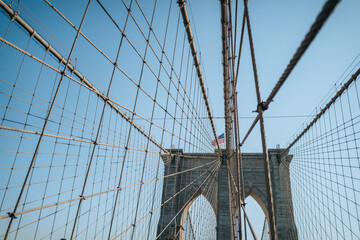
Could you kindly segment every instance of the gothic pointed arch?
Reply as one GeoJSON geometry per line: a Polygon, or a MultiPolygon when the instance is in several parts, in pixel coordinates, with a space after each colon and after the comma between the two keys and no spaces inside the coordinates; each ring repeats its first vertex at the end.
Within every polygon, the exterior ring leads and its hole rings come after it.
{"type": "Polygon", "coordinates": [[[216,214],[216,205],[215,207],[213,201],[211,201],[207,194],[200,189],[196,192],[196,193],[191,199],[184,209],[181,215],[180,225],[181,227],[179,235],[179,240],[182,240],[183,238],[184,230],[183,226],[185,225],[186,218],[189,213],[189,210],[190,208],[197,199],[201,196],[203,196],[209,204],[211,207],[214,213],[215,216],[216,214]]]}

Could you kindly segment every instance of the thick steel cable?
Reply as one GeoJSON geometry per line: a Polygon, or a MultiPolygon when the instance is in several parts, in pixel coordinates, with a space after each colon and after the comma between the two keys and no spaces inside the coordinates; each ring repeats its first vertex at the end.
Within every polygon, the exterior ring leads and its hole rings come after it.
{"type": "Polygon", "coordinates": [[[181,12],[183,19],[184,26],[186,30],[187,36],[188,34],[188,39],[192,54],[194,63],[201,88],[201,89],[206,106],[208,115],[211,122],[211,124],[213,132],[217,145],[219,151],[220,153],[220,147],[218,142],[218,138],[213,120],[213,119],[208,99],[202,74],[200,67],[200,63],[197,55],[196,48],[194,42],[194,38],[191,30],[190,21],[187,12],[185,2],[184,0],[179,0],[178,2],[181,12]]]}
{"type": "Polygon", "coordinates": [[[234,79],[235,60],[235,48],[236,44],[234,41],[233,31],[232,22],[232,14],[231,1],[228,1],[228,5],[227,3],[228,9],[228,37],[230,46],[228,57],[230,58],[227,60],[231,61],[231,67],[232,79],[234,79]]]}
{"type": "Polygon", "coordinates": [[[224,102],[225,124],[225,131],[227,140],[226,143],[227,154],[230,149],[230,145],[229,145],[232,140],[230,136],[230,132],[229,130],[231,127],[231,117],[229,113],[229,93],[230,89],[229,88],[228,83],[230,79],[229,73],[228,52],[228,45],[227,26],[228,22],[227,18],[227,2],[222,0],[221,5],[221,12],[222,34],[222,56],[223,74],[224,96],[224,102]]]}
{"type": "MultiPolygon", "coordinates": [[[[234,125],[235,131],[235,152],[229,153],[232,155],[228,158],[233,160],[235,154],[237,173],[236,175],[238,180],[234,184],[235,189],[242,189],[241,191],[239,190],[236,191],[237,195],[238,207],[237,207],[239,212],[238,214],[239,228],[238,226],[239,231],[240,239],[242,238],[241,210],[241,205],[245,209],[243,203],[244,196],[243,195],[244,183],[242,171],[242,161],[240,148],[239,135],[239,126],[237,108],[237,99],[236,94],[233,93],[230,99],[232,102],[232,109],[233,118],[232,125],[234,125]]],[[[225,63],[227,59],[228,61],[232,60],[231,81],[232,92],[236,91],[236,81],[234,56],[232,58],[230,52],[231,51],[224,50],[228,48],[226,45],[226,35],[224,35],[225,32],[223,27],[223,55],[224,75],[225,73],[226,65],[229,66],[229,65],[225,63]],[[226,52],[228,56],[225,56],[226,52]]],[[[229,23],[227,23],[226,16],[226,8],[223,8],[222,15],[223,20],[222,21],[223,26],[229,24],[231,25],[227,28],[229,32],[228,36],[230,44],[232,44],[231,35],[232,37],[231,19],[229,23]]],[[[227,73],[224,77],[224,86],[225,96],[227,96],[229,94],[225,84],[226,78],[227,73]]],[[[243,32],[242,31],[241,41],[239,51],[241,51],[241,48],[243,36],[243,32]]],[[[246,215],[244,213],[244,224],[248,220],[246,215]]],[[[231,9],[228,2],[228,6],[231,18],[231,9]]],[[[232,51],[234,55],[234,47],[235,46],[231,45],[232,51]]],[[[246,225],[245,228],[245,239],[247,238],[246,229],[246,225]]],[[[229,122],[225,125],[227,126],[232,123],[229,122]]],[[[253,231],[252,232],[256,240],[256,237],[253,231]]],[[[228,172],[232,177],[231,171],[228,172]]],[[[253,230],[251,224],[250,225],[252,231],[253,230]]],[[[225,105],[225,112],[226,110],[227,107],[225,105]]],[[[232,131],[226,131],[230,133],[232,131]]],[[[227,98],[225,97],[225,102],[227,98]]],[[[245,13],[244,18],[245,20],[245,13]]],[[[239,67],[239,60],[238,65],[239,67]]]]}
{"type": "MultiPolygon", "coordinates": [[[[233,118],[234,118],[233,122],[235,133],[235,147],[237,174],[236,173],[237,178],[237,182],[239,190],[237,193],[238,195],[238,205],[240,206],[245,200],[244,187],[243,168],[243,164],[241,152],[240,136],[239,123],[238,108],[238,104],[236,91],[237,75],[237,71],[235,74],[235,61],[236,43],[237,21],[237,17],[238,1],[236,1],[236,5],[235,32],[234,46],[232,46],[233,51],[232,52],[233,56],[232,59],[233,63],[231,72],[232,74],[231,82],[232,88],[234,92],[232,96],[233,103],[233,118]]],[[[241,51],[244,32],[244,24],[242,30],[239,51],[239,56],[237,70],[238,71],[241,55],[241,51]]],[[[232,38],[232,32],[231,5],[230,0],[228,4],[229,6],[229,12],[230,22],[229,33],[230,31],[229,37],[232,38]]],[[[241,212],[240,207],[238,207],[239,213],[239,217],[238,219],[239,223],[240,239],[242,239],[242,231],[241,212]]],[[[246,232],[246,226],[244,230],[245,236],[245,240],[247,235],[246,232]]],[[[246,217],[244,214],[244,222],[246,221],[246,217]]],[[[231,39],[228,41],[232,42],[231,39]]]]}
{"type": "Polygon", "coordinates": [[[328,0],[323,7],[321,11],[318,15],[315,21],[306,35],[304,39],[290,61],[288,65],[268,97],[265,103],[266,109],[272,101],[275,96],[300,59],[316,36],[325,23],[328,18],[336,7],[340,0],[328,0]]]}
{"type": "MultiPolygon", "coordinates": [[[[266,110],[269,106],[280,89],[289,76],[296,65],[317,35],[329,17],[336,7],[340,0],[328,0],[323,7],[321,11],[318,15],[315,21],[308,32],[293,56],[283,73],[271,92],[266,101],[262,103],[262,107],[266,110]]],[[[259,119],[259,113],[253,122],[250,128],[245,136],[246,136],[245,140],[241,141],[243,145],[248,135],[249,135],[259,119]]]]}
{"type": "Polygon", "coordinates": [[[235,53],[236,55],[236,49],[237,39],[238,21],[238,0],[236,0],[235,7],[235,26],[234,41],[234,54],[233,52],[234,56],[233,55],[234,59],[234,61],[236,57],[235,53]]]}

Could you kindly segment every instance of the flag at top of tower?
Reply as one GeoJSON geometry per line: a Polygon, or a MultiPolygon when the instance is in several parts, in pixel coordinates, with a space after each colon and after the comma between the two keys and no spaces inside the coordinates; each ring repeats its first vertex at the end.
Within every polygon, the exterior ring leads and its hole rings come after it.
{"type": "MultiPolygon", "coordinates": [[[[222,134],[218,137],[218,143],[221,144],[219,143],[224,143],[224,133],[222,134]]],[[[211,141],[211,143],[214,147],[215,146],[217,145],[216,140],[217,139],[215,139],[211,141]]]]}

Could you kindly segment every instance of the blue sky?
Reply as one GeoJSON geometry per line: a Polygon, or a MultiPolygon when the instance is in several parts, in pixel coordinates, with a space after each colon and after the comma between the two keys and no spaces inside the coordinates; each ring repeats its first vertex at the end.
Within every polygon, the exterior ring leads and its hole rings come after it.
{"type": "MultiPolygon", "coordinates": [[[[358,64],[359,58],[351,65],[360,52],[359,14],[360,2],[356,0],[344,0],[339,5],[313,42],[265,113],[265,117],[282,116],[304,116],[312,114],[314,109],[329,91],[333,92],[335,83],[340,83],[348,78],[354,65],[358,64]],[[350,69],[345,72],[350,64],[350,69]]],[[[287,1],[283,0],[271,1],[250,1],[249,9],[262,96],[265,100],[282,73],[322,7],[325,1],[287,1]]],[[[221,58],[220,9],[219,1],[199,0],[187,1],[188,10],[198,51],[201,52],[202,67],[214,116],[223,117],[223,86],[221,58]]],[[[29,11],[21,8],[22,17],[35,27],[38,23],[36,17],[46,26],[38,30],[63,56],[67,56],[76,32],[57,15],[42,1],[22,1],[35,16],[27,15],[29,11]]],[[[105,92],[111,75],[112,64],[105,59],[86,41],[80,37],[71,62],[91,80],[101,92],[105,92]]],[[[255,117],[256,100],[247,34],[245,34],[238,86],[238,93],[241,137],[242,138],[255,117]]],[[[121,34],[93,1],[82,30],[111,59],[115,59],[118,41],[121,34]]],[[[273,148],[278,144],[285,148],[287,142],[307,118],[304,117],[265,118],[265,123],[268,147],[273,148]]],[[[133,97],[137,88],[129,81],[115,81],[109,97],[130,109],[134,107],[133,97]]],[[[76,88],[71,88],[68,93],[65,88],[61,90],[58,105],[63,106],[69,111],[75,111],[74,103],[79,90],[79,105],[86,105],[87,101],[93,106],[98,106],[99,98],[90,97],[76,88]]],[[[12,49],[4,47],[0,53],[4,56],[12,56],[6,61],[2,56],[0,78],[15,80],[18,69],[18,64],[23,56],[12,49]]],[[[73,23],[78,26],[87,1],[67,1],[53,1],[54,5],[73,23]]],[[[130,46],[126,44],[120,58],[121,66],[136,82],[139,77],[138,67],[141,62],[130,46]]],[[[154,21],[153,26],[161,42],[163,37],[169,1],[159,1],[158,14],[154,21]]],[[[88,118],[87,134],[82,136],[87,139],[94,139],[93,127],[99,122],[99,114],[93,109],[86,113],[84,108],[80,108],[76,111],[88,118]]],[[[25,50],[27,42],[26,33],[18,27],[12,27],[7,37],[13,43],[25,50]]],[[[259,129],[258,125],[243,147],[243,152],[261,152],[259,129]]],[[[109,0],[102,2],[118,23],[124,21],[124,6],[109,0]]],[[[40,90],[51,89],[53,84],[46,79],[54,79],[55,73],[46,68],[40,81],[40,90]]],[[[140,32],[128,30],[127,35],[142,53],[145,45],[140,32]]],[[[151,102],[144,100],[140,100],[136,111],[143,116],[150,118],[151,102]]],[[[21,74],[22,79],[36,78],[37,74],[31,67],[37,65],[28,60],[21,74]]],[[[179,15],[178,6],[173,4],[169,32],[174,33],[179,15]]],[[[30,42],[29,52],[40,58],[44,57],[44,51],[36,42],[30,42]]],[[[155,79],[150,78],[141,84],[150,94],[154,94],[155,79]]],[[[182,41],[184,30],[180,20],[180,35],[169,34],[167,42],[182,41]]],[[[32,92],[34,87],[33,81],[20,81],[17,86],[32,92]]],[[[1,36],[3,36],[9,20],[3,13],[0,17],[1,36]]],[[[218,136],[224,132],[224,119],[215,119],[218,136]]],[[[141,1],[147,16],[151,16],[152,1],[141,1]]],[[[157,69],[156,56],[149,54],[147,60],[152,68],[157,69]]],[[[38,91],[37,95],[45,99],[51,99],[51,91],[38,91]]],[[[30,142],[22,145],[24,152],[32,152],[34,142],[30,142]]],[[[52,115],[54,121],[69,125],[72,122],[52,115]]],[[[177,146],[179,142],[170,142],[170,136],[166,136],[164,142],[167,148],[173,144],[177,146]]],[[[109,122],[106,128],[118,130],[107,115],[105,122],[109,122]]],[[[166,101],[166,92],[161,92],[158,101],[163,105],[166,101]]],[[[54,58],[47,57],[45,61],[55,67],[58,63],[54,58]]],[[[150,127],[141,120],[135,121],[147,132],[150,127]]],[[[160,131],[153,130],[152,135],[157,141],[161,141],[160,131]]],[[[29,118],[29,123],[41,126],[41,120],[29,118]]],[[[43,151],[48,153],[53,146],[49,143],[43,145],[43,151]]],[[[172,52],[174,45],[168,44],[164,47],[167,53],[172,52]]],[[[48,103],[39,101],[34,103],[46,109],[48,103]]],[[[15,91],[15,96],[23,96],[27,101],[31,97],[15,91]]],[[[54,147],[54,152],[62,153],[65,147],[54,147]]],[[[14,119],[23,117],[18,113],[9,113],[14,119]]],[[[239,7],[239,27],[241,22],[243,8],[239,7]]],[[[33,109],[39,115],[44,116],[45,110],[33,109]]],[[[127,29],[136,29],[135,23],[130,22],[127,29]]],[[[54,111],[62,116],[70,112],[62,113],[60,107],[54,111]]],[[[145,20],[139,17],[139,25],[146,26],[145,20]]],[[[70,130],[65,128],[60,133],[71,135],[70,130]]],[[[23,180],[15,179],[11,184],[18,185],[23,180]]],[[[140,16],[140,11],[134,8],[134,16],[140,16]]],[[[116,72],[116,78],[123,79],[121,72],[116,72]]],[[[91,146],[86,146],[83,151],[85,156],[91,146]]],[[[121,143],[125,144],[125,136],[119,136],[121,143]]],[[[17,142],[7,142],[7,146],[15,146],[17,142]]],[[[260,216],[257,220],[261,228],[263,220],[260,216]]],[[[155,109],[155,114],[163,114],[161,109],[155,109]]],[[[180,65],[179,58],[175,58],[175,66],[180,65]]],[[[1,87],[5,91],[12,91],[5,85],[1,87]]],[[[209,145],[212,134],[203,145],[209,145]]],[[[170,123],[165,123],[165,128],[172,129],[170,123]]],[[[127,181],[137,182],[129,175],[127,181]]],[[[259,208],[252,213],[259,216],[259,208]]],[[[58,126],[49,124],[53,131],[58,126]]],[[[144,75],[152,76],[147,69],[144,75]]],[[[70,81],[63,86],[73,86],[70,81]]],[[[16,107],[27,109],[24,104],[16,107]]],[[[169,108],[173,108],[175,103],[170,103],[169,108]]],[[[25,170],[19,170],[18,174],[23,174],[25,170]]],[[[181,127],[176,124],[175,132],[181,127]]],[[[180,50],[182,46],[177,45],[176,50],[180,50]]],[[[18,126],[14,123],[7,123],[11,126],[18,126]]],[[[195,149],[188,146],[188,152],[195,149]]],[[[168,80],[164,77],[163,81],[167,84],[168,80]]],[[[29,155],[23,154],[27,161],[29,155]]],[[[141,154],[134,154],[134,159],[141,154]]],[[[59,177],[56,172],[52,177],[59,177]]],[[[35,174],[33,181],[39,176],[35,174]]],[[[146,99],[143,94],[140,99],[146,99]]],[[[160,124],[163,120],[156,120],[160,124]]]]}

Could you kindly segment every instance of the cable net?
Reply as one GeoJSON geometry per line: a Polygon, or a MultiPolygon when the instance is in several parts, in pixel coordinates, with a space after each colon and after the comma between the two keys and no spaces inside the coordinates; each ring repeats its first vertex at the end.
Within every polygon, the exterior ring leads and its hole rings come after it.
{"type": "MultiPolygon", "coordinates": [[[[215,152],[211,142],[214,138],[211,125],[178,6],[176,2],[139,1],[104,1],[72,2],[70,6],[65,2],[51,2],[46,0],[27,2],[1,1],[0,50],[1,67],[0,76],[0,139],[1,143],[0,204],[0,237],[6,239],[117,239],[149,239],[162,238],[168,233],[167,229],[157,229],[161,208],[174,204],[178,190],[168,199],[162,199],[163,186],[176,175],[164,175],[165,170],[174,157],[170,150],[175,148],[194,153],[215,152]]],[[[215,162],[201,166],[194,166],[186,171],[188,175],[196,168],[205,177],[216,173],[215,162]]]]}
{"type": "MultiPolygon", "coordinates": [[[[358,75],[353,75],[354,80],[350,85],[304,134],[292,147],[290,153],[294,156],[290,166],[291,187],[292,191],[295,220],[300,239],[360,239],[360,226],[359,217],[360,207],[359,203],[360,197],[360,172],[359,151],[360,109],[358,75]]],[[[339,90],[346,85],[341,85],[334,90],[339,90]]]]}

